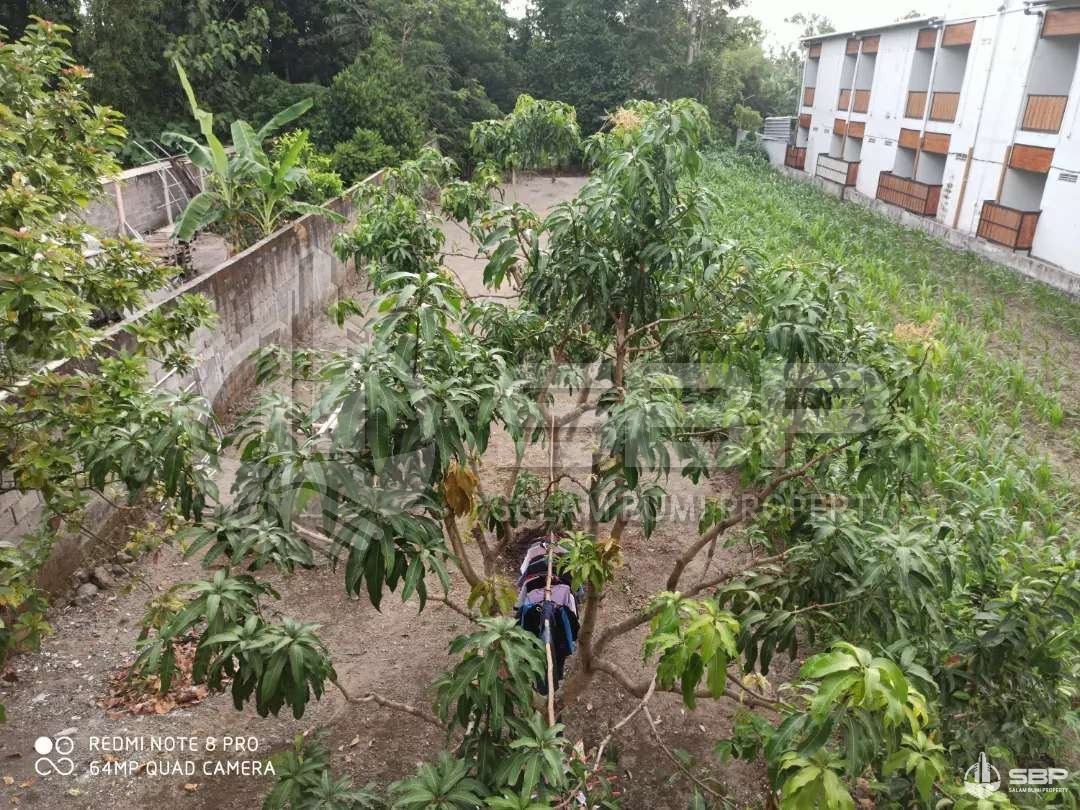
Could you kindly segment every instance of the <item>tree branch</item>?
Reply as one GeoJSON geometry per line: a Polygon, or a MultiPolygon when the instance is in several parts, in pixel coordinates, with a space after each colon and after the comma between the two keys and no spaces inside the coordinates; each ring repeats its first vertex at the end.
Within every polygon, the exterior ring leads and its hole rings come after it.
{"type": "Polygon", "coordinates": [[[374,692],[370,692],[363,697],[353,696],[337,679],[330,680],[341,693],[348,703],[359,705],[365,703],[373,702],[380,706],[409,714],[441,729],[445,728],[443,724],[433,715],[424,710],[405,703],[398,702],[385,697],[374,692]]]}
{"type": "Polygon", "coordinates": [[[452,548],[459,561],[459,567],[465,579],[471,587],[475,587],[481,582],[469,560],[453,514],[447,513],[444,517],[443,523],[452,548]]]}
{"type": "Polygon", "coordinates": [[[861,433],[853,436],[844,442],[819,454],[804,464],[774,478],[765,486],[743,498],[740,507],[732,516],[712,526],[684,551],[677,560],[666,583],[667,590],[675,591],[682,574],[687,566],[703,548],[726,531],[761,510],[767,500],[783,483],[801,476],[818,464],[864,438],[867,433],[861,433]]]}
{"type": "MultiPolygon", "coordinates": [[[[647,609],[643,609],[615,624],[606,627],[598,636],[592,654],[597,655],[614,639],[646,623],[652,618],[654,611],[647,609]]],[[[786,552],[781,554],[755,560],[746,566],[723,573],[707,581],[700,582],[683,595],[687,596],[694,596],[708,589],[724,583],[755,569],[759,567],[783,560],[786,556],[786,552]]]]}
{"type": "Polygon", "coordinates": [[[654,738],[661,749],[670,760],[697,786],[711,795],[715,798],[722,799],[721,795],[718,791],[704,783],[689,770],[678,757],[677,758],[664,742],[659,733],[656,723],[647,707],[643,708],[645,716],[649,723],[654,738]]]}

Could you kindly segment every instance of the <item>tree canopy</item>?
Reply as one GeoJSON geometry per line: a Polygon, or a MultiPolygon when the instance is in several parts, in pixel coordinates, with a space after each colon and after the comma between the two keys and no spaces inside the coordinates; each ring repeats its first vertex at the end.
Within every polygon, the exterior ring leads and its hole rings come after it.
{"type": "Polygon", "coordinates": [[[521,93],[572,104],[586,133],[598,130],[606,116],[629,98],[670,99],[693,96],[705,104],[720,136],[731,137],[736,104],[767,115],[792,111],[798,84],[797,60],[790,50],[766,50],[762,28],[752,18],[731,16],[734,0],[533,0],[520,20],[509,17],[499,0],[243,0],[234,3],[223,0],[87,0],[81,3],[45,1],[10,4],[0,22],[14,36],[34,14],[70,25],[77,58],[92,71],[88,87],[95,100],[123,112],[133,139],[123,147],[123,161],[141,163],[159,152],[151,143],[172,130],[195,134],[171,63],[181,62],[201,100],[224,119],[262,120],[305,97],[315,100],[309,128],[315,145],[328,156],[338,151],[335,168],[350,182],[378,163],[413,158],[422,144],[437,135],[445,152],[463,160],[471,124],[509,111],[521,93]]]}

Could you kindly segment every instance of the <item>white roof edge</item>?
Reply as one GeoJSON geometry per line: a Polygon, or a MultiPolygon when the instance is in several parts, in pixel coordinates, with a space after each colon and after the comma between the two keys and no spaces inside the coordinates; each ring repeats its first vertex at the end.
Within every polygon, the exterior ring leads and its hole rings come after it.
{"type": "Polygon", "coordinates": [[[828,39],[840,37],[850,37],[858,35],[872,34],[876,32],[901,27],[941,22],[945,19],[938,16],[927,16],[896,21],[880,25],[847,30],[840,30],[824,34],[802,37],[798,40],[803,43],[822,41],[828,39]]]}

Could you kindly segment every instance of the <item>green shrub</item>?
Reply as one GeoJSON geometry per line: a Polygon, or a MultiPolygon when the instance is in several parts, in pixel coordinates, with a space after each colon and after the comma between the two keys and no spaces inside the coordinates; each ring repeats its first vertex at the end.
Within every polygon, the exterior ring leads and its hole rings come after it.
{"type": "Polygon", "coordinates": [[[358,127],[350,139],[335,146],[331,160],[333,168],[347,184],[352,185],[384,167],[396,165],[400,159],[399,152],[393,147],[385,143],[377,131],[358,127]]]}
{"type": "Polygon", "coordinates": [[[343,178],[334,169],[332,156],[319,152],[309,140],[307,130],[294,130],[283,135],[275,140],[271,156],[274,165],[278,166],[284,157],[297,140],[303,139],[304,143],[299,152],[296,165],[304,170],[304,175],[293,193],[293,198],[299,201],[315,204],[319,204],[342,195],[344,188],[343,178]]]}
{"type": "Polygon", "coordinates": [[[327,99],[328,89],[321,85],[313,83],[291,83],[271,74],[260,74],[254,78],[249,86],[247,94],[247,102],[240,117],[250,121],[265,121],[273,117],[276,113],[308,98],[312,99],[313,103],[311,118],[316,117],[327,99]]]}
{"type": "Polygon", "coordinates": [[[362,52],[354,63],[335,76],[320,110],[316,114],[312,129],[315,142],[324,149],[333,149],[338,144],[351,141],[359,128],[376,133],[383,143],[393,148],[403,158],[413,156],[431,135],[426,116],[427,88],[420,75],[410,70],[395,56],[393,45],[383,34],[375,38],[369,48],[362,52]]]}
{"type": "Polygon", "coordinates": [[[748,132],[743,140],[737,144],[735,152],[740,156],[754,162],[769,163],[769,156],[759,136],[753,132],[748,132]]]}

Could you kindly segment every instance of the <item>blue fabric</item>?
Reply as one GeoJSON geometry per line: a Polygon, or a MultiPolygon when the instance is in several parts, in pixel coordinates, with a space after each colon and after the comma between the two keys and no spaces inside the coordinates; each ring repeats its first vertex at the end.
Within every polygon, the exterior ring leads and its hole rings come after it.
{"type": "Polygon", "coordinates": [[[576,647],[568,616],[568,611],[565,609],[559,612],[564,628],[569,649],[569,654],[574,654],[576,647]]]}

